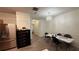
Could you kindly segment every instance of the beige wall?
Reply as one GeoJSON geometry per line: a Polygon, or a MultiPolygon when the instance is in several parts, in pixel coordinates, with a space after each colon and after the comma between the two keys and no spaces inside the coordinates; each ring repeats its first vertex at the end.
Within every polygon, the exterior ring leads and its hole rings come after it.
{"type": "Polygon", "coordinates": [[[8,24],[9,32],[9,37],[10,39],[9,40],[1,41],[0,42],[0,50],[3,50],[11,48],[16,47],[16,14],[8,13],[4,13],[0,12],[0,19],[3,20],[4,23],[7,24],[8,24]]]}
{"type": "Polygon", "coordinates": [[[14,24],[8,24],[9,32],[9,38],[13,40],[15,39],[16,41],[16,25],[14,24]]]}
{"type": "Polygon", "coordinates": [[[4,23],[7,24],[8,24],[9,30],[10,39],[15,39],[16,37],[16,14],[8,13],[1,13],[0,11],[0,19],[3,20],[4,23]],[[12,33],[11,34],[11,32],[12,32],[12,33]]]}
{"type": "Polygon", "coordinates": [[[15,24],[16,22],[16,14],[6,13],[4,13],[0,12],[0,19],[4,21],[4,23],[8,23],[15,24]]]}
{"type": "Polygon", "coordinates": [[[74,10],[76,11],[73,11],[59,15],[54,18],[55,22],[54,21],[55,27],[55,32],[58,33],[67,33],[71,34],[74,39],[75,39],[74,44],[75,46],[79,47],[79,10],[74,10]]]}
{"type": "Polygon", "coordinates": [[[30,23],[31,25],[30,15],[26,13],[20,12],[16,12],[16,22],[18,29],[22,29],[22,27],[27,27],[25,28],[30,29],[31,27],[30,23]]]}

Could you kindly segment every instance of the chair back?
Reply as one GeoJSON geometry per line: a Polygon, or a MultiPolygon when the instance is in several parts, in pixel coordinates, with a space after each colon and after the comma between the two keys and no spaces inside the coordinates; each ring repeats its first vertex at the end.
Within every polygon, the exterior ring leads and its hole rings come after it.
{"type": "Polygon", "coordinates": [[[58,39],[56,37],[52,36],[52,39],[54,43],[59,44],[60,43],[58,39]]]}
{"type": "Polygon", "coordinates": [[[47,33],[46,31],[45,35],[49,34],[47,33]]]}
{"type": "Polygon", "coordinates": [[[64,37],[71,38],[73,37],[69,34],[65,34],[64,37]]]}
{"type": "Polygon", "coordinates": [[[60,33],[57,34],[58,36],[62,36],[62,34],[60,33]]]}

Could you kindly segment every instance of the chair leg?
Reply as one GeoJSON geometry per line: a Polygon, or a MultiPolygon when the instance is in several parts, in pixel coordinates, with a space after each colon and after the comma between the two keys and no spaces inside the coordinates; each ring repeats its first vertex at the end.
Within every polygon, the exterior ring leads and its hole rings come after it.
{"type": "Polygon", "coordinates": [[[68,43],[66,46],[66,51],[70,51],[70,45],[68,43]]]}

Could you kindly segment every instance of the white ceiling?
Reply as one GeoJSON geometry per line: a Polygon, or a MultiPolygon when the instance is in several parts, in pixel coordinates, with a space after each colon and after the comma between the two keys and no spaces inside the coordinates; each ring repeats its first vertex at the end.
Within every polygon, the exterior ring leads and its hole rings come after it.
{"type": "Polygon", "coordinates": [[[46,7],[44,8],[39,8],[39,11],[37,13],[38,16],[40,17],[53,16],[54,16],[67,12],[74,10],[79,9],[79,8],[75,7],[46,7]]]}
{"type": "Polygon", "coordinates": [[[65,12],[67,12],[77,9],[79,9],[78,7],[39,7],[39,9],[35,15],[34,12],[32,9],[34,7],[0,7],[0,12],[7,12],[12,13],[16,13],[16,11],[25,12],[25,13],[29,13],[34,17],[32,18],[37,17],[42,17],[51,16],[55,16],[61,14],[65,12]]]}

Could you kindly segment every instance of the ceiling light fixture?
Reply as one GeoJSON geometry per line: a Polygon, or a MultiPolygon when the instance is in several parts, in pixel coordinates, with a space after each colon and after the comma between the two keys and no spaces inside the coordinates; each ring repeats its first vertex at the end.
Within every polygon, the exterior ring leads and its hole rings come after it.
{"type": "Polygon", "coordinates": [[[51,16],[47,16],[46,19],[48,21],[52,20],[52,17],[51,16]]]}
{"type": "Polygon", "coordinates": [[[34,11],[38,11],[38,8],[37,7],[33,7],[32,11],[33,10],[34,11]]]}
{"type": "Polygon", "coordinates": [[[33,18],[36,19],[37,19],[37,16],[39,9],[38,7],[34,7],[32,8],[33,12],[33,18]]]}

